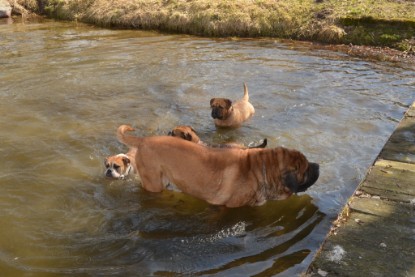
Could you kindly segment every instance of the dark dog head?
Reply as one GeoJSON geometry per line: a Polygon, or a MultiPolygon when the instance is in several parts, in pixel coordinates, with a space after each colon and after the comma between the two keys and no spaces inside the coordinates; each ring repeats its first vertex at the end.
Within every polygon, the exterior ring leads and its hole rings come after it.
{"type": "Polygon", "coordinates": [[[227,119],[232,111],[232,101],[228,99],[224,98],[212,98],[210,102],[210,106],[212,110],[211,113],[212,118],[217,119],[223,120],[227,119]]]}
{"type": "Polygon", "coordinates": [[[123,154],[117,154],[119,155],[111,156],[105,159],[105,176],[111,178],[118,179],[122,179],[129,174],[132,168],[130,160],[127,155],[123,154]]]}
{"type": "Polygon", "coordinates": [[[309,165],[304,177],[304,181],[296,187],[295,193],[302,192],[306,191],[306,190],[316,182],[319,177],[319,165],[316,163],[308,163],[308,165],[309,165]]]}
{"type": "Polygon", "coordinates": [[[316,182],[319,177],[319,164],[315,163],[308,162],[304,155],[298,151],[294,151],[297,152],[293,155],[291,164],[293,165],[283,176],[283,180],[286,187],[287,187],[294,193],[303,192],[305,191],[316,182]]]}
{"type": "Polygon", "coordinates": [[[168,134],[169,136],[178,137],[195,143],[199,143],[200,139],[196,133],[196,131],[190,126],[177,126],[171,130],[168,134]]]}

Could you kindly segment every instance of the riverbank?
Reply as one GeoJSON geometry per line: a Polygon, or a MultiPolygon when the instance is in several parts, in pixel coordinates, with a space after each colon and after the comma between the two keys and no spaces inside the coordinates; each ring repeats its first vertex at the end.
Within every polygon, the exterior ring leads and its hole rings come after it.
{"type": "Polygon", "coordinates": [[[74,20],[104,27],[119,28],[131,28],[188,34],[215,37],[270,37],[312,41],[322,43],[384,47],[395,49],[401,52],[402,59],[415,57],[415,2],[407,0],[386,0],[372,1],[368,0],[350,1],[326,0],[301,0],[285,1],[263,0],[254,1],[240,0],[233,1],[217,0],[213,1],[203,0],[184,1],[174,0],[143,0],[137,1],[119,0],[115,1],[103,0],[88,0],[84,1],[74,0],[15,0],[9,1],[15,12],[22,13],[22,7],[29,12],[46,15],[51,18],[66,20],[74,20]]]}
{"type": "Polygon", "coordinates": [[[379,156],[354,194],[349,200],[343,211],[334,223],[331,231],[310,267],[307,276],[415,276],[414,232],[415,224],[415,190],[414,186],[415,178],[415,101],[405,115],[383,148],[379,156]]]}

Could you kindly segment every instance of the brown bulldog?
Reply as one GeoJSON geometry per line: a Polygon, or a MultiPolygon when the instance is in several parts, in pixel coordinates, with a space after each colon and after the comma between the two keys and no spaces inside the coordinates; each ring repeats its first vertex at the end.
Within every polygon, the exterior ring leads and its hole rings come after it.
{"type": "Polygon", "coordinates": [[[265,148],[267,144],[267,140],[265,137],[262,143],[258,145],[249,147],[245,147],[244,145],[234,143],[218,144],[209,145],[204,142],[202,142],[196,132],[191,126],[187,126],[181,125],[182,126],[177,126],[171,130],[168,134],[170,136],[181,138],[195,143],[210,147],[223,148],[233,148],[231,147],[244,149],[253,148],[265,148]]]}
{"type": "Polygon", "coordinates": [[[131,164],[131,160],[128,155],[124,154],[120,154],[112,156],[106,158],[104,162],[105,166],[105,176],[110,178],[119,179],[123,179],[128,175],[134,171],[133,165],[131,164]]]}
{"type": "Polygon", "coordinates": [[[214,120],[215,125],[219,127],[238,127],[245,121],[251,117],[255,112],[253,105],[249,102],[249,98],[247,85],[244,82],[244,94],[243,98],[239,100],[234,103],[230,100],[225,98],[214,98],[210,100],[210,106],[212,110],[211,115],[214,120]]]}
{"type": "Polygon", "coordinates": [[[152,192],[157,192],[174,187],[187,194],[206,201],[211,204],[232,207],[237,207],[245,205],[262,205],[268,200],[286,199],[294,193],[306,191],[309,187],[315,183],[319,176],[319,165],[315,163],[309,163],[304,155],[298,151],[280,147],[271,149],[212,148],[169,136],[137,137],[125,134],[126,131],[134,131],[132,127],[125,125],[118,127],[117,136],[119,141],[131,148],[126,155],[133,161],[135,172],[140,176],[142,188],[152,192]]]}

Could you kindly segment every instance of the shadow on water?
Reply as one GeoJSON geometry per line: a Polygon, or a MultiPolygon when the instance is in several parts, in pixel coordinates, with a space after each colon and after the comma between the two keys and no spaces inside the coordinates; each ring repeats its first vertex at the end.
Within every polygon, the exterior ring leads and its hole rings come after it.
{"type": "MultiPolygon", "coordinates": [[[[263,206],[254,208],[246,207],[231,209],[210,206],[180,193],[168,192],[158,195],[140,192],[140,207],[126,218],[117,218],[117,222],[111,226],[131,226],[131,221],[136,223],[131,227],[138,236],[136,243],[149,246],[143,249],[141,253],[151,253],[151,261],[142,261],[143,265],[153,274],[160,275],[183,274],[210,275],[219,273],[227,275],[247,270],[252,274],[274,274],[302,261],[311,252],[307,248],[298,250],[286,251],[310,234],[316,225],[325,217],[312,202],[309,196],[295,196],[288,200],[270,202],[263,206]],[[271,259],[275,261],[271,266],[267,265],[271,259]]],[[[111,233],[120,231],[114,230],[107,230],[111,233]]]]}
{"type": "MultiPolygon", "coordinates": [[[[137,236],[136,243],[144,247],[141,252],[151,256],[150,260],[142,261],[138,269],[147,268],[151,274],[161,275],[182,274],[202,275],[223,274],[240,274],[242,267],[254,274],[266,274],[270,272],[284,271],[288,267],[301,262],[310,252],[308,248],[296,250],[296,244],[305,238],[324,217],[312,203],[312,199],[306,195],[293,197],[288,200],[270,202],[263,206],[254,208],[248,207],[229,209],[207,205],[203,202],[179,193],[166,191],[161,194],[154,194],[141,191],[139,197],[139,208],[124,218],[116,217],[117,222],[110,225],[115,226],[131,226],[137,236]],[[276,260],[271,266],[267,265],[270,260],[276,260]],[[286,252],[293,246],[294,250],[286,252]]],[[[119,232],[120,230],[109,229],[108,233],[119,232]]]]}

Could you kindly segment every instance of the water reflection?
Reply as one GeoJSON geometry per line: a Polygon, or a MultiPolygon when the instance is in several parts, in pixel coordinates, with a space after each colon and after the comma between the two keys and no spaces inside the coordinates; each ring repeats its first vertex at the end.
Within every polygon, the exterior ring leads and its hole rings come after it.
{"type": "Polygon", "coordinates": [[[0,171],[0,224],[7,227],[0,229],[0,271],[6,275],[59,276],[63,274],[120,275],[173,275],[178,273],[215,276],[241,276],[297,275],[305,269],[326,233],[333,218],[353,191],[411,101],[415,82],[412,72],[394,65],[361,61],[328,51],[312,51],[303,44],[286,44],[270,40],[216,40],[133,31],[107,30],[69,23],[45,23],[0,25],[0,107],[1,115],[0,152],[3,162],[0,171]],[[280,145],[300,149],[309,159],[321,163],[321,178],[307,193],[253,208],[221,209],[179,193],[167,192],[152,194],[139,189],[135,180],[111,181],[103,178],[103,160],[105,156],[127,150],[115,139],[115,128],[124,123],[134,124],[139,135],[164,134],[174,126],[181,124],[192,125],[206,143],[236,142],[254,145],[266,137],[271,148],[280,145]],[[256,114],[245,126],[234,130],[216,130],[210,118],[209,101],[214,95],[238,99],[243,93],[242,82],[247,82],[256,114]]]}

